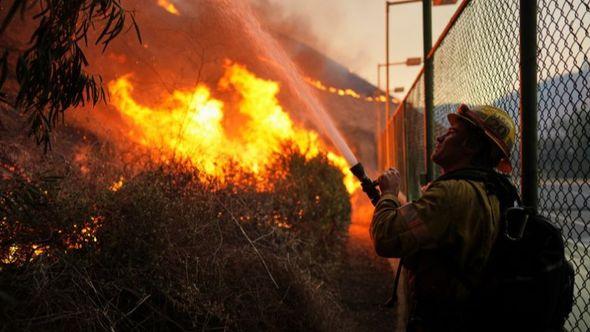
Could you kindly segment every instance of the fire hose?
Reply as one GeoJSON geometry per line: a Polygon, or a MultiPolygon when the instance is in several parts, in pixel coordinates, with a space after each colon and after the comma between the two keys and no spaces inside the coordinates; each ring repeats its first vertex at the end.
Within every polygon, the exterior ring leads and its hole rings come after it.
{"type": "MultiPolygon", "coordinates": [[[[377,182],[370,179],[361,163],[359,162],[350,168],[350,170],[354,176],[358,178],[361,184],[362,189],[368,197],[373,205],[376,206],[380,198],[381,194],[377,188],[378,184],[377,182]]],[[[393,307],[397,300],[397,289],[401,273],[401,268],[403,264],[403,259],[400,259],[396,272],[394,282],[392,295],[390,297],[384,304],[384,306],[389,307],[393,307]]]]}

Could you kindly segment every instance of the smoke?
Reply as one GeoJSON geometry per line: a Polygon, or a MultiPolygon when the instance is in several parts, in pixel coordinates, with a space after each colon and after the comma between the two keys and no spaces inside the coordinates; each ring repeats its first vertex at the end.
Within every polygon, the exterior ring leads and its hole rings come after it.
{"type": "MultiPolygon", "coordinates": [[[[373,25],[369,22],[355,26],[359,22],[359,18],[353,13],[361,11],[368,11],[373,8],[374,4],[363,2],[331,0],[318,1],[310,0],[286,1],[260,0],[250,0],[258,14],[269,30],[277,34],[282,34],[313,47],[320,52],[345,63],[347,67],[364,68],[372,57],[373,52],[364,47],[367,37],[372,35],[373,25]]],[[[371,61],[371,74],[374,70],[373,64],[377,60],[371,61]]]]}
{"type": "Polygon", "coordinates": [[[269,0],[251,0],[252,7],[258,17],[270,32],[276,34],[284,35],[318,49],[322,49],[323,43],[312,29],[312,25],[308,17],[292,12],[279,3],[273,3],[269,0]]]}

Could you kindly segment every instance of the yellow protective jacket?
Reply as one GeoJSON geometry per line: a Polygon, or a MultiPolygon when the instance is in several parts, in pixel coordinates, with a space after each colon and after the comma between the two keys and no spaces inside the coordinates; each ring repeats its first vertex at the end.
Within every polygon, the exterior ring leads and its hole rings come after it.
{"type": "Polygon", "coordinates": [[[440,327],[448,322],[436,321],[440,319],[454,321],[462,319],[453,316],[459,315],[467,301],[471,287],[468,285],[476,285],[480,278],[482,270],[489,256],[493,244],[499,233],[500,217],[500,205],[497,196],[487,193],[483,183],[469,180],[446,180],[433,182],[425,191],[420,199],[401,206],[397,198],[389,194],[383,195],[376,206],[372,220],[370,231],[376,252],[382,257],[402,257],[404,262],[404,284],[399,286],[407,298],[400,301],[408,306],[407,312],[410,317],[397,317],[402,320],[413,319],[423,319],[432,321],[440,327]]]}

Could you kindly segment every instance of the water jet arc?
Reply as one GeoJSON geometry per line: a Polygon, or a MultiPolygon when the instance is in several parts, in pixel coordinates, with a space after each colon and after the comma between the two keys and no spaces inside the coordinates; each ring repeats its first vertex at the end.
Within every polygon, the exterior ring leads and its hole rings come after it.
{"type": "Polygon", "coordinates": [[[297,68],[291,59],[284,50],[272,36],[262,28],[260,23],[247,2],[248,1],[237,1],[225,0],[226,10],[231,13],[244,24],[245,31],[256,43],[265,56],[270,59],[276,64],[281,64],[276,66],[277,70],[291,89],[303,103],[312,116],[315,124],[329,138],[351,167],[359,163],[350,148],[319,100],[313,93],[309,85],[305,81],[297,68]]]}

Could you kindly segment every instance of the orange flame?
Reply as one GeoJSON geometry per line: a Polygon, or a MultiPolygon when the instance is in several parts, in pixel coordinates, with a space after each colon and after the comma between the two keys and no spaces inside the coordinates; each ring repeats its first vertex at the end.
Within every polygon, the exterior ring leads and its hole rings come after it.
{"type": "MultiPolygon", "coordinates": [[[[364,97],[359,93],[349,88],[345,89],[337,88],[329,86],[318,80],[309,77],[305,77],[306,82],[315,88],[322,91],[327,92],[341,96],[351,97],[357,99],[364,100],[370,102],[385,103],[387,99],[384,95],[380,95],[375,97],[371,96],[366,96],[364,97]]],[[[400,102],[395,97],[391,97],[391,101],[395,103],[400,102]]]]}
{"type": "Polygon", "coordinates": [[[115,181],[110,187],[109,185],[109,190],[113,192],[116,192],[122,188],[124,184],[124,180],[125,180],[123,176],[121,176],[118,181],[115,181]]]}
{"type": "Polygon", "coordinates": [[[321,152],[325,152],[329,161],[342,170],[347,190],[352,193],[358,186],[352,175],[344,158],[330,151],[321,141],[317,133],[297,126],[283,109],[276,97],[280,88],[277,82],[258,78],[243,66],[228,61],[225,66],[225,73],[219,82],[219,89],[223,92],[236,92],[239,97],[237,105],[227,104],[212,97],[210,89],[203,83],[191,90],[176,90],[170,95],[166,96],[160,105],[152,107],[139,104],[132,96],[133,86],[130,80],[131,75],[126,75],[109,83],[111,102],[129,121],[133,129],[129,133],[130,138],[140,144],[160,151],[163,162],[178,157],[190,160],[206,174],[223,180],[225,176],[224,171],[229,165],[235,165],[264,179],[267,165],[271,163],[273,155],[280,152],[286,142],[292,142],[297,150],[308,158],[316,156],[321,152]]]}
{"type": "Polygon", "coordinates": [[[356,99],[360,99],[362,98],[360,94],[355,91],[351,89],[343,89],[327,86],[323,83],[321,81],[317,80],[308,77],[304,79],[306,80],[306,82],[314,87],[319,90],[326,91],[334,94],[338,94],[340,96],[348,96],[356,99]]]}
{"type": "Polygon", "coordinates": [[[169,0],[157,0],[157,4],[168,12],[175,15],[180,15],[179,11],[178,10],[175,6],[176,5],[172,4],[169,0]]]}

